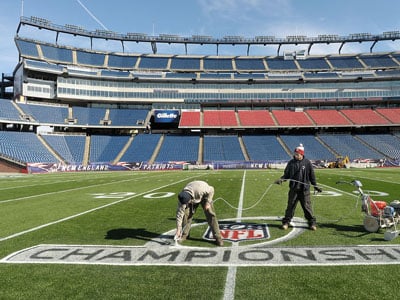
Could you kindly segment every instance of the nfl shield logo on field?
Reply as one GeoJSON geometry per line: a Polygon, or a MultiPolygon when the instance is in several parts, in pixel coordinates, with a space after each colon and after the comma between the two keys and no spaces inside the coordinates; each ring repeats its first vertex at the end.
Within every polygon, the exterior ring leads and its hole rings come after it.
{"type": "MultiPolygon", "coordinates": [[[[234,242],[253,240],[268,239],[270,238],[270,236],[267,224],[240,223],[236,222],[234,223],[229,223],[219,224],[219,226],[222,238],[229,241],[234,242]]],[[[213,240],[215,239],[209,226],[203,237],[204,239],[209,240],[213,240]]]]}

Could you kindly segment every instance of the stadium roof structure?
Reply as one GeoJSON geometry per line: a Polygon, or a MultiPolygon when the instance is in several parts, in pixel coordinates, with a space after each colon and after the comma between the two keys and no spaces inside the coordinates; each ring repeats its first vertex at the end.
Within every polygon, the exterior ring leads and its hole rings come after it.
{"type": "Polygon", "coordinates": [[[20,60],[14,72],[14,95],[30,99],[85,105],[92,102],[97,105],[150,106],[154,108],[178,108],[187,109],[203,107],[234,107],[245,106],[280,107],[309,106],[364,105],[399,106],[400,90],[400,52],[360,53],[309,55],[303,50],[289,53],[285,52],[283,56],[249,55],[217,55],[201,54],[193,55],[174,53],[157,54],[158,43],[183,45],[196,44],[224,45],[248,45],[248,49],[254,45],[277,45],[279,50],[283,44],[308,44],[308,52],[315,43],[338,43],[341,47],[348,42],[362,42],[373,41],[371,48],[379,41],[400,39],[400,32],[387,32],[379,35],[363,34],[354,34],[344,37],[334,35],[313,37],[289,36],[285,38],[265,37],[246,38],[230,36],[219,39],[203,36],[185,37],[161,34],[157,36],[135,33],[122,34],[101,30],[89,31],[74,25],[57,26],[45,19],[34,17],[21,17],[16,34],[15,42],[19,52],[20,60]],[[90,46],[60,45],[60,33],[90,39],[90,46]],[[141,53],[125,52],[125,42],[147,43],[152,46],[153,53],[141,53]],[[43,29],[50,30],[50,35],[43,34],[47,41],[32,39],[32,34],[26,37],[22,26],[32,26],[39,31],[43,29]],[[93,49],[93,41],[111,41],[113,48],[120,40],[123,52],[107,49],[93,49]]]}
{"type": "Polygon", "coordinates": [[[219,55],[219,45],[247,45],[247,55],[249,55],[250,47],[256,45],[277,45],[277,55],[280,55],[280,50],[282,45],[308,45],[307,54],[310,54],[312,46],[316,44],[339,44],[338,53],[340,54],[344,45],[348,43],[357,43],[372,42],[370,49],[371,54],[376,44],[381,41],[394,41],[400,39],[400,31],[387,31],[380,34],[362,33],[354,33],[344,36],[333,34],[324,34],[314,37],[310,37],[302,35],[290,35],[283,38],[272,36],[257,36],[253,37],[233,36],[225,36],[221,38],[216,38],[211,36],[203,35],[182,36],[173,34],[169,34],[149,35],[145,33],[139,33],[129,32],[125,34],[107,30],[103,30],[97,29],[94,31],[87,30],[79,26],[67,24],[65,25],[57,25],[46,19],[33,16],[29,17],[21,16],[17,30],[17,34],[19,33],[21,26],[31,26],[56,32],[56,44],[60,33],[70,34],[76,36],[88,37],[91,41],[91,46],[94,39],[116,40],[121,42],[123,52],[125,52],[125,42],[150,43],[154,54],[157,54],[157,44],[183,44],[185,47],[185,52],[187,55],[187,46],[190,44],[205,45],[216,45],[216,55],[219,55]]]}

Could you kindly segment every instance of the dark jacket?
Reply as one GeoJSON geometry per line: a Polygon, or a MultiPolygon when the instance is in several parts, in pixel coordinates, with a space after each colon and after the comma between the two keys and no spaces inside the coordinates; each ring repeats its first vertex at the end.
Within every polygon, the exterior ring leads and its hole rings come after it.
{"type": "Polygon", "coordinates": [[[311,162],[307,159],[304,156],[302,160],[298,160],[294,158],[289,161],[287,165],[281,178],[286,180],[291,179],[289,186],[291,189],[302,190],[310,190],[310,182],[314,186],[317,184],[313,167],[311,162]]]}

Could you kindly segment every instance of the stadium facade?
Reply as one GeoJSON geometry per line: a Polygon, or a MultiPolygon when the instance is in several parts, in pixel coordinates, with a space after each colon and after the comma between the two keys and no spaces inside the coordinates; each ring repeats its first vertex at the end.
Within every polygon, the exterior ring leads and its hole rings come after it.
{"type": "Polygon", "coordinates": [[[349,162],[369,161],[381,165],[399,165],[400,154],[400,52],[374,52],[374,46],[381,41],[400,39],[400,33],[394,31],[381,34],[321,35],[317,37],[293,36],[282,38],[263,36],[252,38],[229,36],[219,39],[206,36],[183,37],[164,34],[157,36],[135,33],[121,34],[104,30],[89,31],[74,25],[61,26],[37,17],[22,17],[16,32],[15,41],[20,60],[11,77],[3,77],[0,122],[2,139],[12,146],[1,145],[0,151],[3,164],[23,168],[35,166],[36,170],[87,170],[180,168],[190,165],[204,165],[222,168],[270,167],[290,159],[292,149],[300,143],[305,144],[308,157],[319,165],[341,165],[344,157],[349,162]],[[59,44],[60,35],[76,36],[89,40],[91,47],[85,48],[59,44]],[[345,43],[372,43],[369,53],[342,53],[345,43]],[[249,56],[251,46],[276,46],[278,52],[273,56],[249,56]],[[339,44],[338,53],[311,55],[314,44],[334,44],[339,44]],[[219,48],[225,45],[245,45],[247,50],[243,55],[219,55],[219,48]],[[187,54],[190,45],[215,45],[216,53],[200,55],[187,54]],[[121,51],[98,50],[92,47],[94,40],[120,43],[121,51]],[[145,43],[151,47],[151,53],[134,53],[125,51],[127,43],[145,43]],[[184,53],[170,54],[157,53],[159,44],[184,46],[184,53]],[[280,52],[283,45],[304,45],[304,50],[280,52]],[[54,41],[39,40],[41,29],[54,34],[54,41]],[[34,39],[21,33],[23,26],[38,31],[34,39]],[[13,86],[12,97],[7,97],[5,89],[11,82],[13,86]]]}

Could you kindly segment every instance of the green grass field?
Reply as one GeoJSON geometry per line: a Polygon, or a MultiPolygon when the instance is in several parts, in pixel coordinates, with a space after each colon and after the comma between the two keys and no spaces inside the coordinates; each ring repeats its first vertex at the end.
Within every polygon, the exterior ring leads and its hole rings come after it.
{"type": "MultiPolygon", "coordinates": [[[[43,244],[60,245],[142,246],[160,235],[174,229],[175,225],[176,195],[187,182],[196,179],[204,180],[215,187],[215,208],[219,220],[245,218],[260,222],[256,217],[269,216],[282,216],[286,207],[287,183],[274,186],[273,181],[282,175],[282,170],[238,170],[234,171],[175,171],[80,173],[64,173],[37,175],[14,175],[6,174],[0,177],[0,259],[21,250],[43,244]],[[240,198],[243,207],[238,211],[240,198]]],[[[280,266],[257,266],[234,267],[228,266],[118,265],[44,263],[0,263],[0,299],[225,299],[315,299],[384,299],[396,297],[400,288],[399,264],[381,265],[280,266]]],[[[363,226],[363,215],[352,185],[336,185],[339,180],[361,180],[366,190],[376,193],[375,200],[391,201],[400,198],[400,169],[332,169],[316,171],[318,182],[325,192],[312,198],[314,210],[318,223],[318,230],[314,232],[307,230],[295,238],[275,244],[269,247],[294,247],[380,245],[399,245],[400,237],[391,241],[383,240],[384,230],[374,233],[367,233],[363,226]],[[389,195],[379,195],[382,191],[389,195]]],[[[195,216],[195,222],[200,226],[194,226],[189,240],[183,244],[199,249],[217,249],[213,244],[201,238],[206,228],[204,214],[200,209],[195,216]]],[[[279,228],[279,220],[270,220],[268,224],[271,238],[279,238],[287,233],[279,228]]],[[[229,249],[253,244],[257,242],[230,243],[226,240],[224,248],[229,249]]],[[[296,216],[303,217],[301,206],[297,207],[296,216]]]]}

